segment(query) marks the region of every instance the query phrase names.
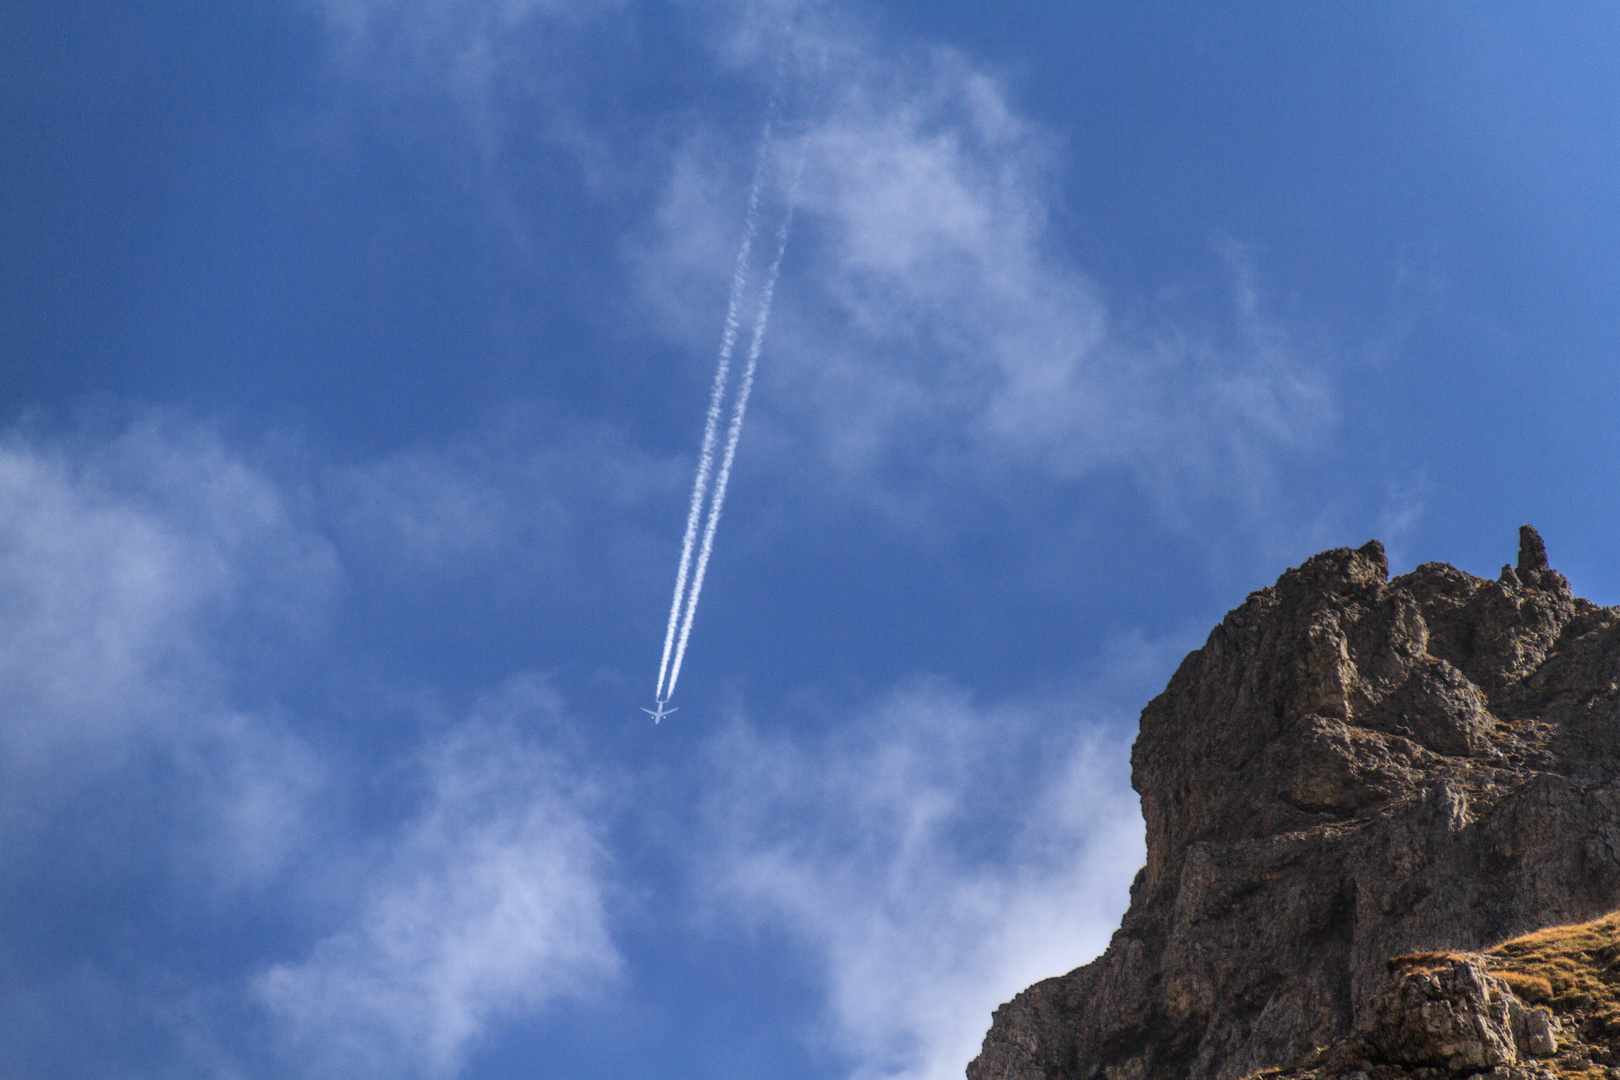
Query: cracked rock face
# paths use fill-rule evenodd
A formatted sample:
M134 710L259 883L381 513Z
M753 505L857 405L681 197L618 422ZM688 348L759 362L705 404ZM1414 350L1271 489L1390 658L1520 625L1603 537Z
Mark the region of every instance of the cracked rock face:
M969 1080L1236 1080L1259 1070L1288 1066L1373 1024L1388 984L1387 958L1421 950L1472 951L1540 927L1587 921L1620 905L1620 611L1575 598L1529 526L1521 530L1519 561L1493 582L1432 562L1391 581L1380 544L1320 553L1231 612L1143 712L1131 762L1147 828L1148 861L1133 885L1131 906L1105 954L1088 965L1031 987L997 1010ZM1518 1043L1499 1026L1464 1056L1471 1071L1520 1068Z
M1374 997L1371 1022L1364 1037L1368 1059L1408 1066L1433 1066L1463 1074L1519 1064L1522 1060L1551 1057L1556 1051L1557 1022L1549 1011L1528 1008L1502 980L1487 973L1477 959L1463 956L1437 969L1413 969L1389 984Z

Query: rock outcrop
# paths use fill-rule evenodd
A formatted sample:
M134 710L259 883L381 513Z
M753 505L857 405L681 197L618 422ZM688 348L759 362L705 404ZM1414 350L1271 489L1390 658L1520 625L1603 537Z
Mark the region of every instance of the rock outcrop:
M1620 1076L1620 917L1620 912L1586 924L1548 928L1499 945L1483 954L1425 953L1391 959L1391 978L1374 998L1370 1018L1352 1036L1302 1058L1291 1067L1256 1074L1256 1080L1445 1080L1479 1076L1484 1080L1617 1080Z
M1143 712L1131 762L1147 828L1147 862L1132 886L1130 907L1105 954L1081 968L1031 987L997 1010L969 1080L1234 1080L1268 1069L1309 1070L1311 1058L1341 1048L1341 1077L1373 1067L1466 1073L1530 1068L1538 1013L1476 954L1494 943L1556 924L1584 923L1620 905L1620 612L1574 597L1565 578L1551 569L1539 535L1522 528L1518 563L1492 582L1434 562L1389 581L1381 544L1320 553L1232 611ZM1390 958L1420 952L1451 956L1442 962L1391 969Z

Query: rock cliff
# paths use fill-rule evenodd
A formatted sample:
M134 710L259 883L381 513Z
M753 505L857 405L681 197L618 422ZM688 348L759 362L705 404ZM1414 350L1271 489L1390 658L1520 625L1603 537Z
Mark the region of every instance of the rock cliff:
M1546 1012L1510 990L1481 949L1550 925L1584 923L1620 906L1620 611L1579 599L1549 563L1539 535L1522 528L1518 561L1492 582L1434 562L1391 580L1380 544L1319 553L1231 612L1143 712L1131 764L1146 823L1148 854L1120 928L1105 953L1090 964L1031 987L997 1010L969 1080L1235 1080L1265 1069L1348 1077L1377 1068L1448 1070L1455 1074L1527 1067ZM1494 1034L1449 1053L1395 1060L1445 1007ZM1437 960L1390 963L1415 952Z

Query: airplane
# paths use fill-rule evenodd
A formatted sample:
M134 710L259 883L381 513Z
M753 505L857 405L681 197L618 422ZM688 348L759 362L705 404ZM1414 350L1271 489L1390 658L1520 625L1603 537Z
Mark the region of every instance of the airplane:
M667 699L656 702L657 707L656 711L643 708L641 711L645 712L652 716L656 724L663 718L679 709L666 709Z

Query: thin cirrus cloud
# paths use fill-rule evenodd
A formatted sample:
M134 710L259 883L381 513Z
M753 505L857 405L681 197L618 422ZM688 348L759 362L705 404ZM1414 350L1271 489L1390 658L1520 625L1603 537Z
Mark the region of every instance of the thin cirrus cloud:
M779 174L804 169L793 200L798 214L767 349L755 442L814 446L835 472L880 488L929 465L955 476L1027 467L1064 482L1107 470L1130 476L1174 519L1205 499L1258 506L1278 459L1316 446L1335 421L1329 358L1302 347L1269 310L1254 260L1238 243L1215 244L1211 272L1227 302L1192 311L1112 301L1073 256L1052 221L1063 196L1055 135L1021 114L1007 84L956 50L887 41L823 3L694 3L681 8L713 83L757 92L760 121L773 98ZM714 348L760 131L710 128L691 107L664 116L662 101L616 101L634 120L609 130L590 124L594 87L586 66L634 63L614 27L635 39L637 5L595 0L462 0L447 4L330 0L326 6L353 73L418 102L426 86L451 103L494 165L515 122L545 130L552 144L572 154L602 200L635 200L622 244L634 317L703 358ZM605 179L647 175L649 159L664 162L662 188ZM480 180L499 189L522 185L521 175L494 167ZM504 190L493 193L504 214L520 203Z
M699 859L718 903L748 923L786 928L814 958L824 980L829 1037L861 1080L952 1080L976 1052L991 1010L1026 985L1080 963L1101 951L1125 906L1130 876L1141 861L1143 840L1137 803L1124 782L1125 742L1075 721L1088 696L1036 705L979 706L948 686L926 685L894 693L820 741L771 737L741 723L715 737L710 749L709 839Z
M53 436L16 428L0 439L0 666L3 707L0 824L10 855L0 897L14 914L0 985L19 1006L0 1023L0 1070L124 1072L146 1052L232 1075L253 1075L241 1048L264 1037L283 1052L281 1075L449 1075L491 1022L611 986L621 966L606 920L610 860L599 833L601 787L570 742L558 699L538 681L516 677L437 735L343 756L310 737L321 719L251 705L258 676L300 671L329 616L349 598L344 583L356 561L399 559L393 547L327 540L305 482L288 482L230 449L208 426L149 416L122 429ZM356 793L405 773L417 780L392 811L362 815L351 808ZM210 949L265 920L307 943L301 950L276 935L231 945L233 959L208 958ZM427 464L438 498L457 483L454 466ZM404 509L367 503L387 521L410 515L419 499L407 492ZM76 1020L89 996L100 1002L93 1024Z
M492 1021L532 1012L559 998L596 996L618 976L622 964L609 932L605 894L608 856L590 807L598 796L574 758L517 733L521 728L556 726L562 706L542 685L518 679L422 753L425 791L420 809L389 846L379 865L364 870L350 921L317 944L304 959L272 965L253 980L254 993L272 1012L288 1053L317 1076L446 1076L456 1074L466 1049Z
M761 414L813 441L841 469L881 481L884 462L907 457L954 470L1022 466L1065 480L1108 468L1125 472L1166 505L1213 496L1249 501L1274 455L1308 445L1334 415L1325 372L1297 349L1284 329L1268 317L1252 263L1235 244L1224 251L1229 300L1223 316L1209 326L1171 320L1134 324L1114 315L1100 288L1066 256L1050 223L1057 186L1050 135L1018 114L1004 85L950 49L888 50L847 35L795 43L818 86L797 117L786 107L778 136L780 157L803 161L790 267L778 300ZM648 307L667 314L669 332L699 344L706 328L690 318L698 295L716 295L727 263L720 255L741 201L722 139L697 132L679 152L651 234L637 253Z
M0 715L0 834L8 853L0 900L11 915L0 986L15 1006L0 1023L0 1071L40 1075L124 1072L133 1047L171 1030L190 990L156 972L186 968L190 949L164 950L178 936L193 944L217 931L216 912L252 910L251 898L273 888L304 855L326 777L324 765L280 719L238 699L262 648L316 632L341 575L332 547L304 526L294 498L205 429L150 415L121 430L49 435L24 425L0 436Z
M219 630L248 624L264 637L306 634L316 627L341 574L333 547L305 527L286 492L202 429L149 417L110 437L87 435L50 439L14 429L0 441L0 495L9 510L0 525L0 679L9 714L3 728L5 796L44 808L154 754L200 776L238 777L244 786L243 820L272 820L264 763L300 752L271 725L233 708L229 686L235 661Z

